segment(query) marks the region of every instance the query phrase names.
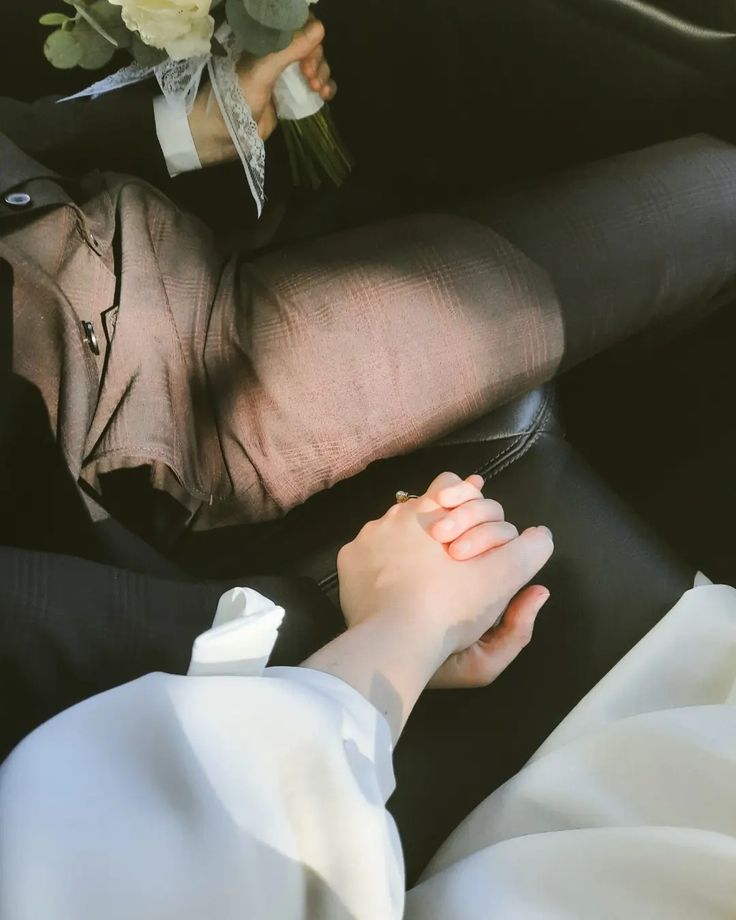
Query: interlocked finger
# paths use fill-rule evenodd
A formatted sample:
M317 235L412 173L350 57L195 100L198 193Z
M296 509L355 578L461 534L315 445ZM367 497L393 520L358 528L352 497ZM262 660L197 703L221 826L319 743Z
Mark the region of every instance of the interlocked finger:
M482 524L472 528L449 546L448 551L452 558L461 561L473 559L485 553L503 546L519 537L517 528L509 522L503 521L495 521Z
M427 497L444 508L451 509L468 501L475 499L482 498L482 490L483 481L481 477L474 475L463 481L456 473L443 473L432 482L426 493Z
M504 520L504 509L497 501L490 499L477 498L472 499L448 512L442 520L433 525L432 536L446 543L454 541L473 528L484 523L502 521ZM516 530L513 535L518 536Z

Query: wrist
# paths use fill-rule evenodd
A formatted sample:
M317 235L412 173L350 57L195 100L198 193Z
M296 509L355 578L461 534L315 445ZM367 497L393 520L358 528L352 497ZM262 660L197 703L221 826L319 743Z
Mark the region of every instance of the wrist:
M391 607L386 607L366 618L361 625L371 624L376 633L382 635L383 641L395 648L406 648L410 650L418 666L425 662L427 667L445 661L451 652L446 650L448 639L446 625L434 618L425 610L417 610L412 608L399 610Z
M192 136L202 166L212 166L237 160L237 154L218 104L212 95L209 86L203 86L198 93L189 117L189 123Z
M446 640L446 631L432 623L428 617L417 612L400 613L390 609L385 609L367 618L360 625L366 634L370 632L375 638L375 642L384 650L385 658L387 662L396 660L403 667L411 667L418 680L423 680L426 675L425 685L441 663L445 661L449 653L445 652Z
M445 617L432 613L426 605L420 608L412 604L398 604L379 608L376 612L367 613L351 622L346 614L347 629L352 630L367 623L373 623L388 635L392 633L413 636L412 646L421 643L427 655L439 655L443 663L455 650Z
M397 740L416 701L446 657L443 638L438 632L424 628L416 617L400 616L388 610L370 617L341 635L304 662L303 666L334 675L349 684L366 698L386 717L395 740Z

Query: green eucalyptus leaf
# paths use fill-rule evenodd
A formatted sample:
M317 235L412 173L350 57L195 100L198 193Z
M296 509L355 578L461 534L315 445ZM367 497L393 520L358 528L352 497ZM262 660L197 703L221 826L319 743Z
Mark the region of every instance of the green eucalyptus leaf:
M127 48L132 44L133 33L123 24L121 7L114 6L105 0L95 0L88 9L89 14L94 21L117 42L119 48Z
M270 29L292 32L302 27L308 18L309 8L306 0L243 0L246 12L254 19L262 25Z
M236 38L236 47L238 51L245 51L259 57L282 50L288 46L292 39L292 32L275 30L266 27L252 18L246 11L243 5L243 0L226 0L227 20Z
M48 36L44 44L44 54L48 61L55 67L59 69L70 69L78 65L82 58L82 48L73 32L65 31L58 29Z
M152 47L143 42L137 34L133 32L130 50L136 62L145 67L154 66L166 60L167 56L164 51Z
M103 67L111 60L117 48L91 27L88 23L82 21L77 23L74 33L82 48L82 56L79 63L82 68L92 70Z
M48 26L61 26L70 19L65 14L57 13L49 13L40 17L38 21L41 25Z

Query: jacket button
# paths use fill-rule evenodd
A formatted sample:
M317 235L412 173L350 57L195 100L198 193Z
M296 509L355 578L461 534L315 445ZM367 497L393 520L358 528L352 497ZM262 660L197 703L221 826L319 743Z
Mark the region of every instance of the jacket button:
M95 333L93 324L88 321L81 321L85 341L94 355L98 356L100 352L98 341Z
M22 209L32 205L32 199L30 195L24 192L9 193L5 196L4 201L7 206L17 209Z

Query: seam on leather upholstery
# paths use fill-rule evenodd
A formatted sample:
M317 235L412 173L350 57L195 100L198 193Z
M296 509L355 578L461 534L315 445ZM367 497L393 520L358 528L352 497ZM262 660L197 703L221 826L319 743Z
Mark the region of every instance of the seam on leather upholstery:
M643 21L668 29L672 32L686 38L694 38L703 41L719 41L735 37L734 33L724 29L701 25L684 16L670 12L643 0L617 0L619 7L641 17Z
M521 432L516 435L510 444L491 458L489 458L477 472L486 477L494 467L515 451L532 433L538 433L542 428L550 409L552 398L551 391L548 391L543 400L541 405L530 424ZM509 464L502 465L499 469L505 469ZM517 458L513 456L510 462L514 462Z
M496 432L486 438L469 438L461 440L454 440L449 437L441 440L437 446L445 447L460 446L483 443L489 443L495 440L505 440L509 438L523 436L533 430L537 425L541 417L547 410L552 397L552 391L547 389L541 403L532 420L522 432Z
M533 423L508 446L505 450L484 464L477 472L486 479L493 478L523 457L534 445L543 434L548 433L545 423L549 417L552 400L552 394L550 391L545 397L543 404L536 416Z
M530 433L537 430L541 424L540 421L546 414L549 404L549 396L545 396L541 406L528 426L522 431L515 435L511 443L498 452L495 456L489 458L477 472L484 476L483 470L491 470L495 464L501 461L510 454L514 452L519 445L528 437ZM466 444L479 443L485 443L481 442L467 441Z
M336 585L338 580L338 576L337 572L335 572L318 582L319 588L326 592L328 591Z
M523 457L543 435L548 433L545 429L540 428L525 442L521 446L519 452L508 458L505 462L494 466L493 461L490 465L486 465L479 470L479 474L484 476L486 480L493 478ZM524 439L519 439L518 443Z
M553 403L553 394L551 390L546 393L543 401L533 420L527 428L515 438L511 444L481 466L477 471L481 475L486 479L491 479L519 460L531 449L541 436L549 432L543 425L549 416L551 407ZM336 571L317 582L321 590L327 592L334 588L338 581L338 576ZM484 443L480 442L463 442L465 443Z

